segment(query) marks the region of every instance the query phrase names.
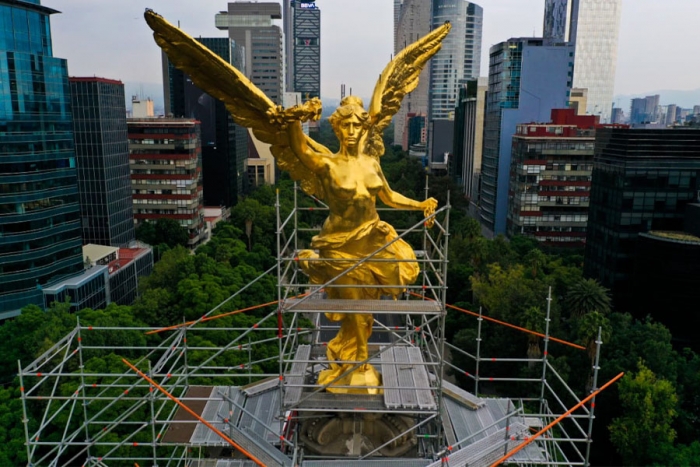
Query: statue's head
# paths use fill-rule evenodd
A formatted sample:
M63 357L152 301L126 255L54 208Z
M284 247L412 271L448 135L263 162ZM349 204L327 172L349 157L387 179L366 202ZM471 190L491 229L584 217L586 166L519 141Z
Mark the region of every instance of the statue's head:
M352 121L353 126L359 125L360 133L365 131L369 126L369 114L364 110L362 98L354 96L346 96L340 103L340 105L333 114L329 117L329 121L336 135L342 143L347 141L347 132L344 128ZM355 142L356 144L359 139L359 134Z

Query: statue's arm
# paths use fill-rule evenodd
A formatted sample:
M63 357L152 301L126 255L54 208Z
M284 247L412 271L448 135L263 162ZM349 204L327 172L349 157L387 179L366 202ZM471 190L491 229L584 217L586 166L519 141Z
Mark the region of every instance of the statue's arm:
M301 122L298 120L293 122L288 122L287 131L290 147L301 163L313 172L317 174L325 170L326 166L326 156L317 152L308 145L307 138L302 129Z
M433 212L437 206L437 201L433 198L429 198L423 201L416 201L400 194L392 190L386 180L378 162L376 162L376 165L378 173L383 182L383 186L379 193L379 198L387 205L396 209L401 209L422 210L427 213L428 211Z

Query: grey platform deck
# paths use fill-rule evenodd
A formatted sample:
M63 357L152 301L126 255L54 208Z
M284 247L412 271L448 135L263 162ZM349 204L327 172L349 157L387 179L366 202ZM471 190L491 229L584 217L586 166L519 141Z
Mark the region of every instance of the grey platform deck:
M420 349L416 347L404 346L397 346L384 351L381 355L381 370L384 386L391 389L384 389L384 400L386 407L391 409L398 408L410 409L437 410L437 406L432 393L428 376Z
M323 313L327 312L340 313L363 313L410 314L433 315L443 313L443 309L437 302L418 300L356 300L322 299L313 298L307 299L289 299L285 300L282 307L285 312L308 313Z

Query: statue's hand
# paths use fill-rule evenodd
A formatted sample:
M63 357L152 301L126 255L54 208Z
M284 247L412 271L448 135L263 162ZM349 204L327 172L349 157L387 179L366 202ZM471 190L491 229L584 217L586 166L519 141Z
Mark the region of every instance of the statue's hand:
M317 98L313 98L300 105L296 105L286 109L281 106L273 107L267 110L267 115L271 124L279 126L282 129L286 129L288 124L297 121L305 122L309 120L317 121L321 118L322 106L321 101Z
M426 218L432 215L437 207L438 203L436 199L431 197L420 203L420 208L423 212ZM426 227L431 228L434 224L435 220L436 219L432 218L426 221Z

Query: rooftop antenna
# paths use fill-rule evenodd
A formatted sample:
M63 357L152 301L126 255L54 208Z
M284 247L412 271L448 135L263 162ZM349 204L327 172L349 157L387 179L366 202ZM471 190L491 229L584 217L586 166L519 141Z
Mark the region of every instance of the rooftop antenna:
M345 95L345 84L341 84L341 100L344 99Z

